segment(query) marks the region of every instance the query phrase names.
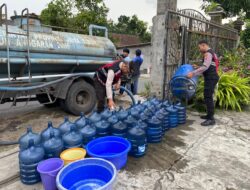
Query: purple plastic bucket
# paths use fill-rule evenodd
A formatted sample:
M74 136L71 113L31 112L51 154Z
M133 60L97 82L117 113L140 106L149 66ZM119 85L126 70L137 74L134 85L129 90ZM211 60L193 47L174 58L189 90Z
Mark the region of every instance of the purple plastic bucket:
M37 169L37 170L40 174L44 189L45 190L57 190L56 183L56 177L60 170L63 168L64 164L63 160L62 160L58 158L53 158L42 161L38 164Z

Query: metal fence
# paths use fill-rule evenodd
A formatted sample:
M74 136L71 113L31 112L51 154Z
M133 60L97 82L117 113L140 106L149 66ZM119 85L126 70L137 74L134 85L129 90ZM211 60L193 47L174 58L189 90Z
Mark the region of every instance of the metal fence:
M165 67L164 84L164 92L163 96L166 96L165 90L168 90L168 85L171 78L176 69L183 63L191 63L200 62L202 58L197 46L198 42L202 39L206 39L211 47L218 55L222 55L224 50L230 50L236 47L239 37L238 31L232 28L225 26L217 24L207 20L205 16L195 10L191 9L185 9L176 11L168 10L166 17L166 21L167 31Z
M209 21L200 13L194 10L190 9L179 10L178 13L172 12L169 14L173 16L178 16L180 19L180 23L185 33L184 41L182 43L186 44L185 50L186 52L186 57L187 61L195 61L199 54L197 47L197 42L202 39L206 39L209 43L212 49L220 55L222 55L225 49L231 49L235 48L238 40L238 31L232 28L214 23Z

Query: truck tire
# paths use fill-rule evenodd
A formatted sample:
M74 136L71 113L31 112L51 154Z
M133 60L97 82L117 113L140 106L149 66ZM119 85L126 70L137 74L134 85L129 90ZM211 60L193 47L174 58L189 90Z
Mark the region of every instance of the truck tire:
M49 104L45 104L51 101L49 99L47 95L48 94L37 94L36 97L39 103L44 105L46 107L50 108L59 106L58 100L57 100L53 103ZM54 100L55 98L55 97L51 95L51 99Z
M64 102L63 103L64 110L65 110L75 115L80 115L81 111L82 112L86 114L90 113L94 108L96 104L96 96L94 87L90 84L84 81L78 81L74 83L73 83L69 89L67 96Z

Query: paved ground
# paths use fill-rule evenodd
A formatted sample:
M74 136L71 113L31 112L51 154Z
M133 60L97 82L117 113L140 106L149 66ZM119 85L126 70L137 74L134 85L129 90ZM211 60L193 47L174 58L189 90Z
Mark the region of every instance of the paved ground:
M183 189L188 190L250 190L250 130L249 113L220 113L216 120L220 120L217 125L211 128L206 128L199 126L200 121L197 113L192 113L189 113L189 124L172 130L166 135L163 144L151 146L147 156L139 160L136 165L138 169L132 169L133 164L129 163L127 169L120 172L118 178L118 182L116 188L120 190L130 189L179 190Z
M182 190L180 189L191 190L250 190L250 184L250 113L222 112L218 113L216 117L218 122L216 126L209 128L201 127L200 124L199 114L195 112L189 112L187 124L171 130L165 136L162 143L158 144L150 144L147 155L141 159L129 158L126 168L119 172L114 190ZM58 108L48 109L35 103L27 107L21 107L10 110L5 109L0 104L0 140L15 140L24 132L26 127L30 125L38 132L45 128L48 120L51 120L57 127L63 120L64 113ZM42 189L41 184L27 187L21 184L17 177L7 184L0 184L0 189L9 190L17 189L20 190L38 190ZM14 146L0 148L1 153L7 149L12 149ZM71 121L77 117L70 116ZM15 163L13 168L18 167L17 163ZM2 168L1 163L0 164L0 169Z

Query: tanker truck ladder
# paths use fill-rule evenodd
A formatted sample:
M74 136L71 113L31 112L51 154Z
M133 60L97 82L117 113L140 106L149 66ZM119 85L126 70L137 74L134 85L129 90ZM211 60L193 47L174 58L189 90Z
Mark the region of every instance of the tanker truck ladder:
M25 56L27 61L26 64L27 66L28 64L28 72L29 82L31 82L31 73L30 54L30 41L29 36L30 38L29 25L29 11L27 8L23 9L21 15L21 20L20 27L22 30L23 26L23 21L24 13L26 13L27 21L27 26L26 33L22 34L24 33L9 32L8 22L7 18L8 20L7 6L6 4L2 4L2 5L0 8L0 26L2 26L3 21L3 19L5 23L6 33L6 39L7 55L8 79L10 83L11 81L11 77L10 58L10 49L9 38L9 34L11 34L25 36L27 37L27 49L24 51L27 52L26 56ZM4 14L3 13L3 9L4 11L5 14ZM3 18L3 14L4 16L4 19Z

